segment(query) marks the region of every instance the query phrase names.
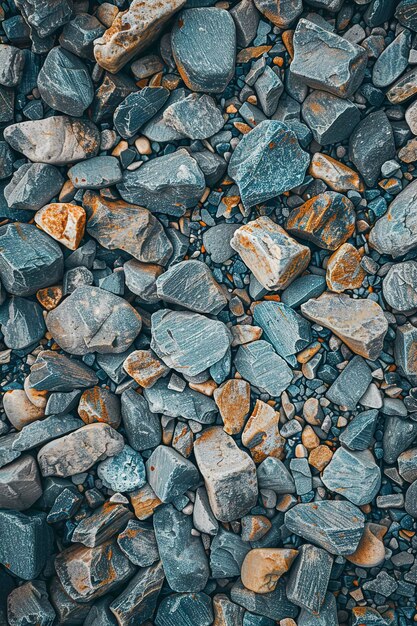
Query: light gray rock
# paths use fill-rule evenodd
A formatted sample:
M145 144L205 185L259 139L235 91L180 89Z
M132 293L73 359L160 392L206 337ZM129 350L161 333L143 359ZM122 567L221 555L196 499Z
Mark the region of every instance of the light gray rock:
M49 600L47 588L45 582L41 580L34 580L26 583L12 590L7 599L7 607L8 623L12 626L22 626L26 623L35 623L39 626L52 626L56 617L55 611Z
M192 139L206 139L214 135L223 128L225 121L221 111L217 106L216 101L211 96L192 93L186 97L168 106L163 113L163 120L170 126L183 136Z
M178 391L169 387L169 382L166 378L158 380L151 388L144 389L144 397L148 401L150 410L154 413L162 413L171 417L179 417L196 421L205 424L210 424L214 422L217 412L217 408L215 403L212 398L186 387L182 390Z
M45 333L46 329L42 310L39 304L30 300L16 296L13 296L0 307L0 323L5 345L9 348L16 350L24 349L41 340Z
M290 384L292 379L292 371L283 359L277 355L270 343L263 340L258 340L245 345L240 346L235 357L235 365L237 370L242 377L263 392L275 397L280 395Z
M153 452L146 464L147 475L149 483L158 498L163 502L170 502L178 496L183 495L187 490L195 488L198 484L200 480L198 472L194 464L175 450L165 445L159 445Z
M207 252L210 256L212 262L221 264L230 259L235 252L231 246L230 242L235 232L239 228L239 224L229 224L225 222L211 227L204 231L203 236L203 243Z
M364 359L359 356L355 356L350 361L330 387L326 394L327 399L339 406L345 406L351 410L355 410L357 404L366 391L372 381L372 372Z
M386 301L392 308L398 311L409 311L417 307L417 262L413 261L405 261L405 262L392 265L383 280L383 294Z
M203 533L210 535L216 535L219 528L219 524L212 511L209 501L207 492L204 487L198 487L195 493L195 499L193 511L193 524L196 529Z
M271 343L277 353L285 359L296 354L305 348L312 341L312 337L309 323L304 318L299 315L290 307L284 304L271 301L264 301L255 306L253 315L255 324L262 328L263 332L263 338Z
M146 400L132 389L128 389L121 394L121 411L124 428L128 442L133 449L140 451L153 448L159 444L161 440L161 426L159 418L150 409Z
M100 189L104 187L108 187L122 181L122 174L118 159L111 156L98 156L74 165L68 170L68 176L76 189Z
M351 451L341 447L334 454L330 462L326 467L322 475L322 481L329 490L338 493L342 495L353 503L359 506L370 503L376 496L381 485L381 474L372 454L369 450L355 451Z

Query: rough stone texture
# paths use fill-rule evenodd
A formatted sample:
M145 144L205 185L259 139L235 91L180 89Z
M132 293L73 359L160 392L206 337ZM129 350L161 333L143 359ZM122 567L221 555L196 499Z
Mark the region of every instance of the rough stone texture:
M38 469L35 460L30 455L20 457L20 458L0 469L0 508L5 509L13 509L19 511L27 509L42 495L42 488Z
M12 626L23 626L23 624L36 624L40 626L52 626L55 620L56 614L54 609L49 600L46 584L43 580L28 582L12 590L7 599L7 609L8 623Z
M44 335L46 330L41 307L35 302L22 298L13 295L7 302L0 307L0 323L5 345L9 348L16 350L24 349L40 341Z
M56 166L40 163L22 165L14 174L11 180L4 189L4 196L8 206L11 209L34 210L40 209L59 193L65 181Z
M371 113L360 122L351 135L349 141L349 157L363 177L366 184L370 187L374 186L380 173L381 167L385 162L395 157L395 147L394 138L391 126L386 115L382 110Z
M93 370L81 362L71 359L64 355L53 351L46 350L39 353L29 375L29 386L34 389L40 391L54 391L69 392L74 390L92 386L98 383L98 379Z
M148 567L139 571L122 592L110 605L110 609L117 619L119 624L126 625L131 624L138 621L143 623L146 620L152 618L157 604L158 596L163 584L165 576L161 561L154 566Z
M326 282L329 290L340 293L346 290L359 289L361 286L366 275L365 271L361 265L361 255L357 249L349 243L345 243L333 253L328 262L326 270Z
M211 602L211 598L204 593L185 593L181 594L174 594L164 599L159 606L155 620L155 626L175 626L179 621L186 626L190 626L193 624L200 626L210 626L213 622L213 615Z
M256 463L260 463L269 457L279 458L283 457L285 441L279 431L279 413L270 406L261 400L257 400L253 411L246 424L242 433L242 441L243 445L250 449L251 456Z
M250 551L247 555L242 565L241 578L243 585L248 589L260 594L269 593L275 589L280 577L290 569L293 561L297 555L299 551L291 549L269 548L258 548Z
M86 216L84 209L74 204L66 203L52 203L45 206L36 213L35 218L35 223L44 231L54 239L71 250L77 249L84 235Z
M237 447L232 438L224 432L221 427L213 427L206 430L196 441L194 445L194 451L198 467L204 479L212 511L217 519L224 522L234 520L245 514L255 505L258 491L255 465L249 456Z
M250 385L245 381L237 379L229 379L214 391L214 399L218 408L223 421L225 432L231 435L240 433L244 425L245 421L250 409Z
M333 559L328 552L310 544L304 544L299 547L298 556L293 564L290 572L286 589L288 599L295 604L316 615L320 613L322 606L324 602L333 564Z
M345 406L351 410L355 410L357 404L365 393L372 381L372 371L361 356L355 356L348 363L326 393L327 398L336 405Z
M260 12L269 20L278 27L286 30L302 12L303 9L302 0L255 0L255 5Z
M312 341L310 326L306 320L300 316L290 307L284 304L270 301L265 301L255 306L254 311L254 322L263 329L263 338L270 342L277 353L285 359L290 356L296 354L305 348Z
M136 135L140 128L153 118L159 110L163 107L169 96L169 90L163 87L151 87L146 87L139 91L130 94L119 104L114 113L113 119L116 130L123 138L128 139Z
M409 311L417 307L417 287L416 283L417 279L417 263L414 261L406 261L406 262L395 264L391 266L383 281L383 291L384 297L389 306L398 311Z
M234 151L228 167L228 174L238 185L243 204L248 208L258 203L266 201L295 187L303 182L306 170L309 164L309 156L300 148L296 134L285 124L277 120L265 120L260 123L250 132L243 137Z
M139 350L131 352L124 362L123 365L124 370L141 386L147 388L152 386L155 382L169 373L169 369L164 364L151 350Z
M68 170L68 175L73 185L77 189L100 189L118 183L122 180L122 173L118 159L112 156L98 156L74 165Z
M162 379L150 388L144 390L144 396L148 402L150 410L154 413L161 413L173 417L181 417L185 419L194 420L203 424L211 424L215 419L217 411L214 401L210 398L196 391L186 387L181 391L169 388L167 379Z
M337 614L336 600L334 594L327 591L324 602L321 608L320 614L316 616L311 614L310 610L302 609L297 621L298 626L327 626L330 624L336 624L338 619Z
M369 450L357 451L353 451L347 450L341 447L335 453L323 473L322 478L323 482L328 489L342 495L353 503L359 506L370 503L378 493L381 483L381 474L379 468L376 464L372 454Z
M128 523L126 527L118 536L118 545L132 563L141 567L147 567L159 560L159 554L156 542L155 534L153 528L146 523L137 521L132 519Z
M231 598L234 602L250 611L269 619L279 621L286 618L295 618L298 613L298 608L288 600L285 590L285 581L283 579L279 581L275 590L271 592L263 594L259 594L245 588L239 579L233 586L230 593Z
M352 450L366 450L371 444L378 418L378 410L368 410L354 416L339 437L340 442Z
M15 436L12 444L13 450L20 451L26 451L42 445L53 439L60 437L78 429L83 426L83 422L77 418L70 415L52 415L44 419L35 421L23 427L21 431Z
M357 548L354 553L346 557L350 562L361 567L376 567L382 563L385 559L385 548L383 539L387 531L386 527L375 523L367 523L365 526L364 532Z
M90 515L81 519L73 533L72 538L72 543L81 543L86 546L92 548L98 546L112 537L121 529L132 516L132 513L124 505L107 502L97 509Z
M125 390L121 397L121 412L127 439L132 448L139 451L149 449L159 445L161 438L161 427L159 418L151 412L146 400L132 389Z
M97 474L103 483L105 487L117 492L130 492L143 486L146 481L145 467L140 453L134 450L130 446L125 445L122 451L106 459L100 463L97 468Z
M319 153L315 153L312 158L309 172L314 178L322 180L334 191L343 193L355 190L359 192L364 192L364 184L359 175L352 169L341 162L325 154Z
M399 77L407 67L408 61L409 50L411 46L411 34L409 30L404 30L390 43L376 60L373 67L372 78L373 84L379 88L384 88L388 86L398 79Z
M315 140L321 145L325 145L342 141L348 138L360 120L360 111L353 103L348 100L340 98L324 91L314 90L310 94L304 101L302 105L302 116L305 122L312 132Z
M192 139L206 139L217 133L223 128L225 121L221 111L217 106L216 101L210 96L193 93L184 98L171 104L163 111L163 120L170 126L183 136Z
M397 327L394 349L395 361L400 371L413 385L417 384L417 354L416 350L417 346L417 330L412 324L408 323L407 324Z
M178 496L183 495L187 490L195 488L199 482L199 477L198 472L194 464L185 458L175 450L167 446L159 445L153 452L146 464L147 475L149 483L158 498L163 502L170 502Z
M236 369L243 378L262 391L272 396L279 396L290 385L292 378L292 371L281 357L277 355L270 343L263 340L259 340L240 346L236 355L235 362Z

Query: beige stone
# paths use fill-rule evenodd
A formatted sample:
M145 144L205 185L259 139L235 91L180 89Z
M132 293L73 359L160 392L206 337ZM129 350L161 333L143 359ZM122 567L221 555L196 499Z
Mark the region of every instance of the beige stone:
M136 350L127 357L123 364L123 368L141 387L148 388L153 386L156 381L168 374L169 368L157 357L153 351L149 350Z
M250 387L249 383L241 379L229 379L214 391L214 399L219 409L220 414L223 420L225 432L231 435L240 433L244 425L245 420L250 410Z
M16 430L20 430L26 425L43 418L45 414L44 408L36 406L30 401L24 390L20 389L6 391L3 397L3 405L7 418Z
M295 558L298 554L298 550L274 548L258 548L250 551L246 556L243 562L241 570L241 579L244 586L251 591L262 594L269 593L275 590L278 581L283 574L289 570Z
M269 456L282 459L284 452L285 439L280 435L279 428L279 413L273 409L270 405L258 399L252 413L247 422L242 434L242 444L249 448L255 463L260 463Z
M387 531L386 527L375 523L367 523L365 526L364 532L357 548L353 554L346 556L347 560L360 567L376 567L382 563L385 559L385 549L383 539Z

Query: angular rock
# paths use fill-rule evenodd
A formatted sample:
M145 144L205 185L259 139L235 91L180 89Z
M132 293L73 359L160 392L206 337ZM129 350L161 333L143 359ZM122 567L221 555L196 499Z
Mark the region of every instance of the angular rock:
M184 138L182 134L177 131L165 121L163 117L165 110L172 105L185 99L190 93L187 89L179 88L172 91L164 107L143 127L142 131L143 135L151 141L157 141L163 143L179 140Z
M31 161L59 165L63 165L95 156L99 150L100 140L99 132L96 126L90 121L75 119L64 116L55 116L39 120L27 121L10 125L4 131L4 137L13 149L24 154Z
M167 581L171 589L178 592L187 591L193 593L201 591L207 583L210 572L206 554L200 537L191 534L192 526L192 518L175 509L172 505L168 504L158 508L155 512L153 520L156 539L161 560Z
M377 303L367 299L353 299L344 294L333 294L328 292L316 299L311 299L301 306L302 314L309 319L328 328L344 342L353 352L371 360L377 359L383 348L383 341L389 326L381 308Z
M332 501L324 500L311 503L298 504L285 513L285 524L290 531L320 546L332 554L342 555L348 555L353 553L357 547L362 536L364 528L364 516L360 510L348 501Z
M82 421L77 418L70 415L52 415L44 419L35 421L23 427L21 431L15 436L12 446L13 450L18 451L26 451L45 444L52 439L55 439L78 429L83 425Z
M59 476L66 477L86 471L98 461L119 453L124 447L123 437L106 423L97 423L85 426L61 438L55 440L42 447L38 454L38 462L43 476Z
M357 45L306 19L300 19L295 30L293 43L294 47L294 57L290 69L291 73L308 86L326 91L342 98L350 98L363 81L367 62L367 55L363 48Z
M214 401L210 398L198 392L186 387L181 391L169 388L167 379L161 379L150 388L144 390L144 395L149 404L150 410L154 413L162 413L171 417L181 417L185 419L193 420L205 424L211 424L215 419L217 411Z
M292 372L284 360L278 356L270 344L263 340L259 340L240 346L237 352L235 360L235 365L237 370L241 376L264 393L268 393L271 396L280 396L282 392L290 385L292 378Z
M235 5L230 9L230 13L235 23L237 45L240 47L245 48L252 42L256 35L260 17L258 12L252 0L242 0Z
M288 600L285 590L285 580L279 580L275 590L271 592L263 594L259 594L245 588L239 579L233 586L230 592L231 598L234 602L252 612L270 619L278 621L287 618L295 618L298 613L298 608Z
M30 27L34 30L36 35L40 38L45 38L49 36L59 28L70 20L73 8L72 0L51 0L46 3L39 0L17 0L16 4Z
M156 279L163 273L163 269L160 265L142 263L133 259L124 264L123 268L124 270L126 285L131 292L138 296L141 301L149 303L156 303L159 299L156 290Z
M277 494L288 494L296 492L293 478L288 470L281 460L275 457L269 456L257 467L257 473L259 488L261 489L271 489Z
M41 626L52 626L55 620L56 614L54 609L49 600L46 584L43 580L28 582L12 590L7 599L7 607L8 623L12 626L20 626L34 624Z
M85 546L92 548L98 546L112 537L129 521L133 514L124 506L120 504L114 504L110 502L106 502L105 504L97 509L90 515L80 520L72 535L72 543L81 543Z
M32 210L36 211L45 205L55 196L59 193L64 183L64 179L58 169L52 165L40 163L22 165L14 174L12 179L4 189L4 194L7 204L10 209Z
M145 523L134 520L130 520L123 532L118 535L118 545L132 563L141 567L148 567L159 560L159 554L156 542L155 534L153 529Z
M310 259L310 249L300 244L286 233L284 229L267 217L260 217L255 220L241 227L235 232L230 244L239 254L241 258L264 288L268 290L275 290L284 289L300 274L306 269Z
M233 76L235 67L236 41L236 31L233 19L227 10L210 7L206 8L189 9L181 13L174 25L171 35L172 51L177 68L184 82L190 90L199 92L216 93L223 92ZM223 46L217 46L215 42L220 40Z
M128 626L138 622L143 622L153 617L156 607L158 596L163 584L165 576L161 561L155 565L140 570L138 574L133 578L122 592L110 605L110 610L115 616L119 624L123 626Z
M281 301L286 305L290 307L295 308L299 306L311 298L320 296L326 288L326 282L324 277L311 274L306 274L292 281L290 286L285 289L281 295Z
M377 111L365 117L358 125L350 136L349 145L349 158L355 165L363 177L366 184L370 187L374 186L380 173L381 167L385 162L395 157L396 152L395 147L393 131L386 115L383 111Z
M316 615L320 613L321 608L324 602L333 564L333 559L328 552L310 544L303 544L299 549L298 556L291 568L286 589L288 598L293 603Z
M254 0L256 8L270 21L281 29L287 29L302 12L303 9L302 0Z
M134 450L126 444L123 449L118 453L100 462L97 468L97 474L103 483L104 486L117 492L130 492L143 486L146 481L145 467L140 453Z
M412 448L402 453L398 458L398 471L400 476L406 481L410 483L414 482L417 478L417 448Z
M39 472L35 460L30 455L20 457L20 458L0 469L0 508L5 509L13 509L19 511L25 510L32 506L42 494L42 489Z
M355 451L351 451L341 447L334 454L330 462L325 469L322 475L323 482L329 490L340 494L358 506L370 503L374 499L378 492L381 485L381 474L379 468L376 464L372 454L369 450Z
M98 383L98 379L93 371L83 363L74 359L70 359L66 356L55 351L50 351L46 350L39 353L29 375L29 386L34 389L40 391L58 391L67 392L92 386Z
M249 511L256 503L258 491L255 465L249 456L237 447L233 439L220 427L211 427L203 432L194 445L194 451L198 467L204 479L212 511L218 520L226 522L236 520Z
M343 243L332 255L328 261L326 272L326 280L329 290L340 293L346 290L359 289L366 275L365 271L361 265L361 254L355 247L348 243Z
M243 626L243 619L245 614L245 610L229 600L228 596L224 594L216 594L213 598L214 621L214 625L219 626ZM247 624L246 626L251 626Z
M253 315L255 323L263 329L263 338L270 342L278 354L285 359L303 350L312 340L310 326L306 320L299 315L290 307L284 304L271 301L264 301L255 306Z
M417 357L416 353L417 339L417 329L412 324L408 323L397 327L394 348L395 362L401 374L405 376L413 385L417 384Z
M57 307L48 313L46 322L48 330L60 346L63 349L71 354L83 355L95 351L99 353L117 353L124 352L132 343L140 331L142 325L140 316L132 306L125 300L107 291L94 287L80 286Z
M413 442L417 436L417 424L411 420L405 419L399 419L398 416L387 416L385 420L385 424L383 440L384 460L387 464L392 464L396 462L399 455L407 449Z
M108 390L98 387L93 387L83 392L81 396L78 407L78 413L85 424L100 422L104 422L117 429L119 427L121 418L120 409L120 402L119 398Z
M210 626L213 622L213 616L211 598L204 593L185 593L181 594L173 594L165 598L159 606L155 620L155 626L175 626L178 620L185 626Z
M175 450L167 446L159 445L153 452L146 464L147 475L149 483L158 498L163 502L170 502L178 496L183 495L187 490L195 488L200 481L197 469L193 463L185 458Z
M126 171L123 177L123 182L117 186L119 193L126 202L131 202L145 207L152 211L179 216L183 214L187 208L194 207L202 196L205 189L205 181L204 176L196 161L185 149L181 148L174 152L154 159L146 163L138 169L133 171Z
M159 444L161 440L161 427L159 418L153 413L150 410L146 400L132 389L125 390L121 397L121 412L127 439L132 448L139 451L153 448Z
M242 540L240 536L220 528L220 530L213 539L210 546L210 559L211 577L218 579L239 576L243 562L250 549L250 545Z
M213 186L221 179L227 168L227 163L221 156L216 153L213 153L208 150L202 150L197 152L193 152L193 155L205 177L207 186ZM227 253L223 250L223 254ZM220 225L225 226L225 223Z
M93 49L94 40L102 36L106 29L100 21L95 17L86 13L79 13L65 25L59 38L59 42L61 46L79 57L90 60L94 60Z
M169 373L169 369L164 364L151 350L137 350L129 354L123 364L124 370L142 387L147 388L152 386L155 382Z
M251 455L255 463L260 463L269 457L272 457L281 459L283 456L285 441L280 434L278 425L280 415L274 408L264 402L257 400L253 411L246 424L242 434L242 441L243 445L250 449Z
M0 323L5 345L9 348L16 350L24 349L40 341L44 336L46 329L40 305L33 301L15 296L12 296L5 304L0 307Z
M417 278L417 263L414 261L406 261L391 266L383 281L383 294L386 301L392 308L398 311L409 311L417 307L417 292L415 287Z
M245 421L250 409L250 385L245 381L238 379L229 379L214 391L214 399L218 408L223 421L225 432L231 435L240 433L244 425Z
M372 371L361 356L355 356L350 361L330 387L326 394L327 398L336 405L345 406L350 410L355 410L357 404L365 393L372 381Z
M0 49L0 84L9 87L14 87L18 85L22 77L25 60L25 58L22 50L14 46L1 44Z
M206 139L214 135L222 129L225 123L221 110L217 106L216 101L210 96L193 93L184 98L171 104L163 111L163 120L170 126L183 136L195 140L200 139Z
M352 190L360 192L364 192L364 184L359 175L352 169L341 162L325 154L319 153L315 153L312 158L309 173L313 178L322 180L334 191L343 193Z
M159 110L163 107L169 96L169 91L164 87L153 87L149 86L130 94L119 104L114 113L113 121L116 130L124 139L128 139L136 135L140 128L153 118Z
M35 216L35 223L44 231L54 239L71 250L77 249L84 235L86 216L84 209L74 204L66 203L52 203L45 206L38 211Z
M122 174L118 159L112 156L97 156L85 161L83 161L72 166L68 171L68 175L73 185L77 189L100 189L118 183L122 180Z
M300 148L296 134L285 124L277 120L264 120L242 138L233 153L228 166L228 174L238 185L243 204L247 208L275 197L303 183L306 170L309 164L309 155Z
M337 609L335 595L330 592L326 592L325 599L320 611L319 615L313 615L310 611L303 608L298 618L297 622L298 626L328 626L331 624L336 624L338 619L337 614Z
M340 98L330 93L324 91L314 90L310 94L304 101L302 105L302 116L305 122L312 132L315 140L321 145L325 145L342 141L348 138L360 120L360 111L353 103L348 100Z
M368 410L355 415L340 435L339 439L342 444L353 450L365 450L370 447L378 419L378 410Z
M372 77L372 81L375 86L379 88L385 88L397 80L407 67L409 51L411 46L411 33L407 30L403 30L383 51L379 57L377 58L373 67Z
M413 518L417 518L417 481L414 481L408 488L405 495L405 509L408 514Z

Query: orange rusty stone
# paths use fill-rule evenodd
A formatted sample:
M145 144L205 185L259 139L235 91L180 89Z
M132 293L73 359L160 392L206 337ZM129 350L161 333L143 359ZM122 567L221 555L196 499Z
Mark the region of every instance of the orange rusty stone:
M268 404L258 399L252 413L247 422L242 434L242 441L243 445L250 449L252 457L256 463L260 463L269 456L282 459L284 454L285 439L280 435L279 428L279 422L280 414L276 411Z
M253 59L256 59L260 57L264 54L269 52L272 47L271 45L263 45L261 46L249 47L241 50L238 54L236 59L236 63L239 64L246 63Z
M145 520L152 516L157 507L161 505L162 501L158 498L148 483L147 482L144 486L137 490L129 493L130 500L136 517L140 520Z
M84 391L80 399L78 407L78 414L85 424L92 424L98 422L106 423L116 429L119 427L121 421L120 404L119 397L112 393L108 390L95 386Z
M322 472L332 459L333 453L328 446L324 445L319 445L310 452L308 460L309 464L320 472Z
M414 139L409 140L406 145L401 148L398 153L398 156L401 161L405 163L414 163L417 159L417 138L412 138Z
M296 355L297 362L303 364L307 363L311 360L313 356L318 353L321 348L321 342L316 341Z
M218 408L223 421L225 432L230 435L237 434L241 432L250 409L250 384L242 379L230 379L221 385L214 393L214 399Z
M151 387L162 377L166 376L170 369L160 360L152 350L136 350L127 357L123 364L123 369L142 387L147 388Z
M317 448L320 444L320 440L311 426L307 424L304 429L301 436L302 442L306 449L310 451Z
M326 273L326 282L329 290L340 293L348 289L356 289L360 288L365 277L365 272L361 266L361 256L358 250L351 244L345 242L337 251L333 253L328 262Z
M281 38L282 36L282 42L284 45L291 59L291 61L294 57L294 48L293 44L294 34L294 30L287 30L282 33Z
M264 594L274 591L281 576L289 570L294 560L298 554L298 550L282 548L257 548L250 551L246 556L243 562L241 570L241 579L244 586L248 589L256 593Z
M232 336L232 347L249 343L257 340L261 338L263 332L261 328L257 326L244 324L232 326L231 330Z
M84 235L86 220L86 214L84 209L80 206L68 203L52 203L45 206L36 213L35 218L35 222L40 228L57 241L71 250L77 249Z
M214 393L218 386L213 379L208 379L210 380L200 383L194 383L190 382L189 385L190 388L209 397L213 396Z
M392 104L400 104L409 99L417 94L417 69L414 67L396 81L387 92L386 96Z
M388 529L385 526L374 523L365 524L364 532L357 548L354 553L346 557L347 560L360 567L376 567L382 563L385 559L385 550L383 539Z
M314 153L309 170L309 174L314 178L323 180L333 191L344 192L351 190L355 190L360 192L364 192L364 184L359 175L349 167L325 154L319 153Z
M271 529L272 525L271 521L264 515L247 515L241 519L242 531L241 536L244 541L257 541L260 539Z
M61 300L63 296L63 290L61 286L52 286L50 287L44 288L37 291L36 295L37 299L42 306L48 311L52 310L57 307Z

